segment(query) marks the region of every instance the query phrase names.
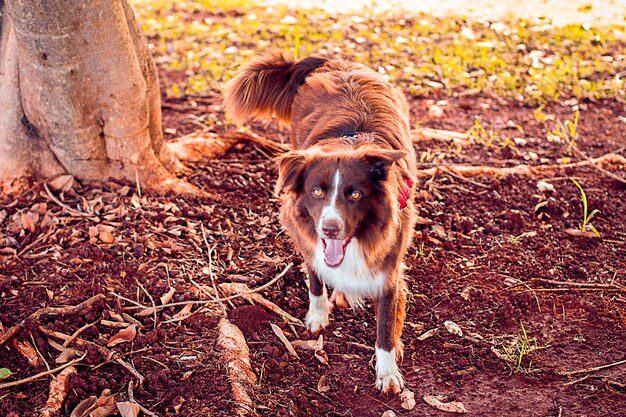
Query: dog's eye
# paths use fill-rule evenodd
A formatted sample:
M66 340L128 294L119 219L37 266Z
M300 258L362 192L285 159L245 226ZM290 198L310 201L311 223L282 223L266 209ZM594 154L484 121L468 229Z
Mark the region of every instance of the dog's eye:
M360 192L361 191L355 190L350 194L350 199L355 201L360 199L362 197L362 193Z
M322 198L324 194L323 190L321 188L317 187L312 190L312 195L316 198Z

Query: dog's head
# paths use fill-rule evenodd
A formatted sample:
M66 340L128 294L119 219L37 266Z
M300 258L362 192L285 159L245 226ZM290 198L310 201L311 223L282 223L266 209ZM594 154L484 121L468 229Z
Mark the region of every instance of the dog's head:
M390 178L390 171L394 163L405 156L407 152L370 147L347 151L335 152L313 148L305 150L289 152L278 159L279 177L276 189L277 194L285 193L295 200L295 205L300 221L306 222L308 227L302 228L317 236L308 236L312 239L320 238L324 249L324 260L329 267L339 266L343 260L346 247L355 236L360 241L370 239L377 234L372 230L378 228L381 232L393 218L392 214L397 208L397 178Z

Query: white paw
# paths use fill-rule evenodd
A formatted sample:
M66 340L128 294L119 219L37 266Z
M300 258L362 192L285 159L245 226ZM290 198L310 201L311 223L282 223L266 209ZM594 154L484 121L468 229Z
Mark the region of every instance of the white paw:
M377 347L376 350L376 369L377 373L376 386L380 390L385 394L398 394L403 390L404 382L396 362L396 354L395 349L387 351Z
M317 333L317 332L329 325L329 316L330 304L328 301L325 291L321 296L315 296L309 292L309 300L310 298L309 308L305 320L306 328L313 333Z
M402 392L404 385L403 378L399 372L395 375L378 375L376 385L379 390L384 394L398 394Z

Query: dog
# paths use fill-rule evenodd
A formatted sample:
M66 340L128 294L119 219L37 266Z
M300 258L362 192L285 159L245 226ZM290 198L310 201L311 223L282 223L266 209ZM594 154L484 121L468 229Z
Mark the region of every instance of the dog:
M364 299L372 299L376 310L376 385L383 393L398 394L405 386L397 363L402 359L403 345L400 339L405 318L405 285L403 259L412 241L417 212L410 196L415 189L416 158L410 135L408 104L402 92L390 84L378 73L358 63L312 56L297 61L280 52L271 51L250 62L224 88L224 107L234 120L242 121L249 117L276 120L291 127L291 150L278 158L278 178L275 191L281 198L280 220L305 263L309 280L309 305L306 321L306 328L314 333L327 326L332 305L327 296L326 285L334 288L333 297L338 304L344 299L353 306L361 306Z

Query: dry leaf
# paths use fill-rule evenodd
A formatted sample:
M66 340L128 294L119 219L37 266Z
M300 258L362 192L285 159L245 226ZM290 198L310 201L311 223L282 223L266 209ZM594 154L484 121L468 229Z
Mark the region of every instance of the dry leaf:
M446 330L450 333L454 335L462 337L463 335L462 329L461 329L459 325L452 321L447 320L443 323Z
M108 417L116 412L115 398L108 389L103 391L102 395L98 398L91 396L78 404L72 412L70 417Z
M35 232L36 228L36 224L38 220L39 216L38 214L30 212L28 212L23 214L22 213L21 218L22 228L27 231L31 233Z
M177 313L171 318L175 320L180 320L190 316L193 305L192 303L188 303Z
M111 233L108 231L104 230L100 232L98 236L100 240L104 243L109 244L113 243L115 240L115 239Z
M85 415L85 413L88 413L95 403L97 399L97 397L95 396L91 396L83 400L75 407L70 416L71 417L81 417Z
M137 403L129 402L117 402L117 408L122 417L137 417L141 409Z
M416 403L413 392L407 389L406 389L399 395L401 402L401 407L407 410L412 410L416 405Z
M599 238L599 236L593 232L591 231L582 231L578 229L570 229L572 228L564 230L566 233L572 236L580 237L593 238Z
M78 357L82 356L85 352L77 350L78 349L72 348L65 348L55 360L55 363L60 364L66 363Z
M136 316L143 317L149 316L154 314L155 310L156 311L154 307L148 307L135 314Z
M380 416L383 417L396 417L396 414L391 410L387 410Z
M442 395L424 395L423 400L429 405L442 411L454 413L467 413L467 409L465 407L463 403L455 401L451 402L444 402L446 397Z
M110 347L123 343L133 341L136 336L136 324L132 324L126 328L121 330L115 335L110 338L107 342L107 346Z
M318 350L323 350L323 336L321 333L319 337L317 340L297 340L292 343L293 345L304 349L317 351Z
M48 182L48 185L55 191L60 191L67 192L73 187L74 183L74 177L71 175L62 175Z
M327 366L329 366L328 357L325 351L323 350L317 350L314 354L315 357L323 364Z
M297 340L293 342L292 341L292 345L306 350L318 350L317 345L318 347L318 341L316 340Z
M168 304L171 300L176 291L175 288L171 287L167 293L160 297L160 300L162 305Z
M417 337L417 340L422 341L427 339L433 336L438 332L437 328L435 328L430 330L429 330Z
M285 346L290 354L294 357L298 359L300 359L298 355L292 345L284 334L284 333L281 328L276 325L272 323L270 323L270 325L273 331L278 337Z
M317 385L317 391L321 393L322 393L326 392L330 390L330 386L327 384L326 379L326 375L322 375Z

